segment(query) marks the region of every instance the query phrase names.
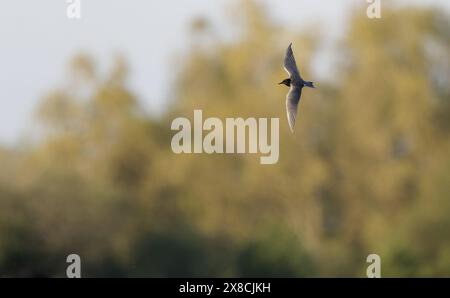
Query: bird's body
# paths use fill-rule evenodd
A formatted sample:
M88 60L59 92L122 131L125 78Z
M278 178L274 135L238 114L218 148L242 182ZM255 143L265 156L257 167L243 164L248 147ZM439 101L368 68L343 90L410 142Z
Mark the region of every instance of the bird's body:
M302 92L303 87L308 87L315 88L313 82L305 81L302 78L296 64L292 49L292 42L287 49L286 54L284 60L284 68L289 75L289 78L284 80L278 84L284 84L290 88L288 93L286 97L286 103L287 117L291 132L293 132L296 118L298 104L300 100Z

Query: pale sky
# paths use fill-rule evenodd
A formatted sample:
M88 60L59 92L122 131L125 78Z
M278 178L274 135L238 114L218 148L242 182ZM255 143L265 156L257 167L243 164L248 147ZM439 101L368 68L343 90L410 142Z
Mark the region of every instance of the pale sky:
M0 0L0 144L14 144L32 123L32 111L45 93L64 82L67 60L81 51L91 54L101 65L110 63L113 54L118 52L124 54L130 64L130 87L149 111L159 111L168 97L168 84L171 78L168 67L170 58L175 54L182 51L187 42L186 35L187 31L186 26L194 17L205 16L222 29L226 25L224 8L233 0L166 0L162 1L144 0L82 0L82 18L78 20L69 20L66 15L66 0ZM300 28L312 21L318 21L338 34L345 16L353 5L367 2L359 0L260 0L270 8L271 16L279 23ZM429 0L403 1L396 2L441 6L450 11L450 0Z

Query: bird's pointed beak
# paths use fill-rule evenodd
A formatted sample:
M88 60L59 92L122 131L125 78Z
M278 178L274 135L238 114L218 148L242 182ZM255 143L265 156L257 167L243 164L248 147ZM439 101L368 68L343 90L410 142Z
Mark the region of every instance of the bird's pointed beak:
M277 84L280 84L278 85L283 84L283 81Z

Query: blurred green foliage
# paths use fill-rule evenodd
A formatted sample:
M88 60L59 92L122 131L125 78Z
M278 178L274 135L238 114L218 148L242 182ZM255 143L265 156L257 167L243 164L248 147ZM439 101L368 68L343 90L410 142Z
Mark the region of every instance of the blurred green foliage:
M80 54L71 61L68 83L48 94L37 109L38 120L36 127L39 137L18 148L0 148L0 276L65 276L65 257L73 252L81 255L83 276L130 276L171 277L244 276L248 277L365 276L367 254L378 253L382 260L382 276L450 276L450 29L448 16L433 10L407 8L384 10L382 20L370 20L358 12L351 17L346 36L336 48L340 63L335 67L332 81L316 82L318 89L304 91L294 136L290 134L285 117L285 89L275 84L287 76L281 67L287 36L294 36L295 52L304 77L313 80L309 64L321 41L320 34L287 31L270 21L264 9L251 1L243 1L233 20L240 37L228 42L220 40L206 21L194 21L189 52L182 57L186 62L178 69L175 92L166 114L158 119L146 115L135 96L127 86L128 69L124 59L118 56L110 73L102 77L90 56ZM177 116L192 117L192 110L202 108L205 117L280 117L280 161L274 166L261 166L255 157L247 155L177 155L172 152L170 122Z

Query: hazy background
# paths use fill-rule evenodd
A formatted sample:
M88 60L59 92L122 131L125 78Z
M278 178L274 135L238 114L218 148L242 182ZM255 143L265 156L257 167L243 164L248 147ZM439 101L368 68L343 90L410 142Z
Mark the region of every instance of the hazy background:
M130 77L130 86L139 96L146 110L152 113L162 112L170 95L168 85L175 78L170 69L171 60L185 51L189 42L188 34L190 21L197 17L205 17L212 21L216 31L226 38L234 38L234 32L226 22L226 16L234 9L229 1L219 0L212 1L202 0L177 1L171 0L161 2L155 1L133 0L125 2L120 0L91 0L82 2L82 20L69 20L66 16L66 1L43 0L38 2L27 0L2 1L0 13L0 32L1 44L0 66L0 99L2 103L7 102L0 111L0 143L13 144L26 132L31 123L29 119L40 96L55 84L63 81L68 57L83 51L95 55L97 62L106 68L113 53L122 53L126 56L132 70ZM264 4L270 11L268 18L286 27L301 28L311 23L320 24L326 39L314 69L318 76L326 76L329 66L329 40L343 34L345 30L345 17L349 15L352 6L363 5L360 11L364 13L365 1L349 0L341 0L336 3L310 0L297 1L287 0L265 0L257 2ZM395 1L400 4L408 3L426 6L435 6L450 9L450 2L443 0ZM290 39L287 35L285 43Z
M82 20L67 20L65 1L11 1L1 4L0 17L0 163L0 276L65 276L66 256L74 252L81 255L83 276L361 276L365 276L367 254L376 253L382 257L382 276L450 276L450 48L449 3L445 1L382 1L382 19L367 19L365 1L126 1L82 0ZM280 117L280 160L276 165L262 166L254 155L175 155L171 150L171 121L177 116L191 117L194 109L202 108L204 117ZM290 134L285 117L285 88L276 84L287 76L281 65L286 47L291 41L304 78L315 82L317 89L304 91L294 135Z

